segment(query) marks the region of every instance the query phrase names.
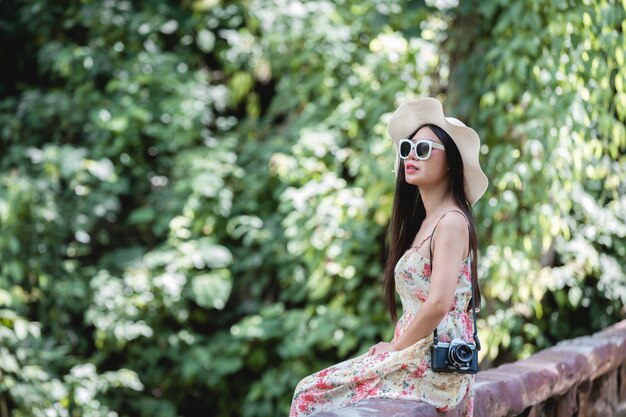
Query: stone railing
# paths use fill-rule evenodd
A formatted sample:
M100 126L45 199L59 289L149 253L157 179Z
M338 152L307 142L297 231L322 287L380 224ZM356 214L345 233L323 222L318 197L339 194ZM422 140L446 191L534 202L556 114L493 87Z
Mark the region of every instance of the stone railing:
M565 341L525 359L480 372L476 377L476 395L474 416L479 417L527 416L532 417L604 417L609 416L626 417L626 319L593 335ZM455 417L460 415L460 409L439 413L429 404L406 401L375 399L369 399L333 412L316 414L315 417L435 417L440 416Z

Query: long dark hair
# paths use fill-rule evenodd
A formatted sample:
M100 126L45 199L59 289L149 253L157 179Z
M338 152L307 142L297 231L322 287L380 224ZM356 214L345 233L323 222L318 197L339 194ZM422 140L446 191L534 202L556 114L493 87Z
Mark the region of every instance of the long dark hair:
M399 260L412 243L425 218L425 208L418 187L407 183L405 179L404 161L400 160L397 176L391 220L389 230L389 252L384 271L384 301L394 323L397 319L396 298L394 270ZM455 201L469 221L470 226L469 241L472 259L471 268L471 281L475 291L475 307L480 308L481 296L478 284L477 267L477 235L471 205L467 200L464 187L463 162L457 146L448 134L438 126L430 124L426 124L415 130L408 138L413 138L420 129L425 126L429 127L445 146L449 169L450 187ZM471 309L471 302L467 309Z

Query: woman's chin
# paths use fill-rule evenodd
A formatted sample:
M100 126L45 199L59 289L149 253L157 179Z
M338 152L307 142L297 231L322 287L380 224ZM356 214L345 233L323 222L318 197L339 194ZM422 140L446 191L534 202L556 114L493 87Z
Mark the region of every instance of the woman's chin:
M419 186L421 182L422 182L418 176L414 175L405 175L405 181L409 184Z

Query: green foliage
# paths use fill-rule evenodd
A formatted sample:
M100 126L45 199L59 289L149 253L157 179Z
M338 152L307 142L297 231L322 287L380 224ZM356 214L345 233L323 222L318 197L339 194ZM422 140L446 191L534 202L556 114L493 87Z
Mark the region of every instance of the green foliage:
M477 207L483 218L482 231L490 240L483 253L481 267L489 317L481 323L486 330L490 358L506 359L528 355L561 339L581 335L603 327L623 316L626 278L623 270L626 231L624 170L626 163L622 88L626 75L618 61L626 44L622 26L626 13L623 6L601 1L592 4L536 3L519 1L498 12L483 4L475 10L469 1L457 13L456 20L475 19L479 21L476 38L496 40L488 44L473 43L463 36L453 36L454 47L464 52L452 66L458 70L450 76L458 80L456 98L459 108L466 108L469 119L481 127L486 166L492 169L490 193Z
M624 179L626 140L625 8L612 2L465 2L453 7L394 1L253 1L232 3L207 0L177 2L71 1L62 4L39 0L1 6L0 39L14 47L1 51L3 62L13 62L0 86L0 231L0 415L31 416L270 416L286 414L296 382L305 375L360 352L393 332L379 296L394 182L392 145L384 130L391 111L403 100L430 94L445 99L447 112L468 121L483 138L482 161L491 186L475 208L480 243L479 270L485 299L479 325L484 338L483 366L526 356L557 341L598 330L622 317L626 298L626 205Z

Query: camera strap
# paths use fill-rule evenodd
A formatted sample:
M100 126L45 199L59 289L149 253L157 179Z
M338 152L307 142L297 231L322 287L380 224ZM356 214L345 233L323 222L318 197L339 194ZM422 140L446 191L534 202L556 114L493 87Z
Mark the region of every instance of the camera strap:
M476 314L475 299L475 291L474 286L471 275L473 256L472 258L471 245L469 251L470 265L469 263L470 271L470 284L472 292L471 301L472 306L473 326L474 331L473 333L473 337L476 349L478 352L481 348L481 347L477 332ZM433 253L432 250L432 240L437 226L440 220L447 214L452 211L455 211L462 214L467 219L467 218L463 213L458 210L452 210L445 213L440 217L435 226L430 236L429 248L430 254L430 266L431 276L433 271L432 264ZM438 341L437 326L434 331L434 344L437 345ZM469 229L469 223L468 225L468 231Z

